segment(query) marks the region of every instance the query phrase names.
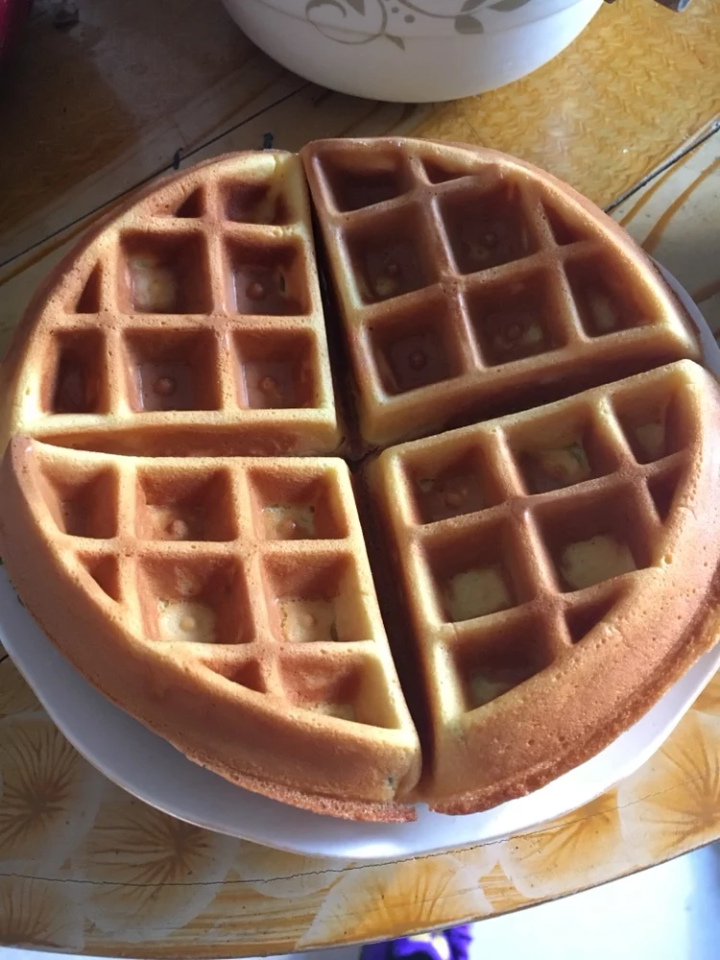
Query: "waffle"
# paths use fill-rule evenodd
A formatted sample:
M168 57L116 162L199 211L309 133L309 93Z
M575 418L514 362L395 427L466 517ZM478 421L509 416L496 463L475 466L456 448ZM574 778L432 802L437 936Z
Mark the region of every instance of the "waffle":
M274 797L338 815L402 820L412 813L399 802L417 782L420 762L417 737L397 680L375 594L347 467L337 458L137 458L70 451L18 436L12 440L2 470L2 554L20 594L55 644L104 694L199 763L236 782Z
M412 819L417 801L451 814L484 809L535 788L592 755L638 718L716 637L720 517L713 501L720 467L720 400L688 319L644 255L598 210L547 174L491 151L405 140L311 143L301 157L274 152L224 156L149 187L103 221L55 270L27 310L0 371L0 552L20 597L57 647L99 690L199 764L259 793L322 813L378 821ZM306 184L325 240L318 271Z
M17 433L83 449L154 455L312 454L333 452L340 444L305 184L299 159L287 153L244 153L200 165L147 190L98 227L52 273L26 313L2 369L2 443Z
M302 152L352 365L362 437L367 446L378 446L534 406L680 358L699 358L699 346L684 314L645 256L607 216L569 188L535 168L494 151L410 140L326 140L308 145Z
M366 480L383 535L384 553L391 556L405 603L389 622L410 624L409 646L419 659L427 714L425 769L420 793L436 811L460 813L484 809L532 790L590 757L642 714L717 637L716 581L720 549L720 515L716 495L720 466L720 392L713 377L692 362L681 362L533 410L388 449L366 467Z

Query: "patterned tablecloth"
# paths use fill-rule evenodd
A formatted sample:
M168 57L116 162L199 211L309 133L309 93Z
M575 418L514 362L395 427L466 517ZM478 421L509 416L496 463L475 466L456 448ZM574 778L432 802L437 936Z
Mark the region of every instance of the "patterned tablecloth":
M6 339L35 284L80 230L125 191L182 157L197 159L238 147L259 146L268 132L279 147L294 148L313 136L406 132L491 145L539 162L606 206L692 292L716 331L720 330L720 134L720 11L715 0L697 0L680 16L646 0L622 0L604 9L571 49L532 76L493 94L439 107L381 105L330 94L286 73L259 54L207 0L108 0L104 4L80 3L81 23L64 34L50 27L50 0L37 0L24 47L12 71L13 93L0 89L0 336ZM455 852L369 866L292 856L206 832L163 815L117 789L80 758L57 731L0 647L0 942L109 955L188 957L270 953L384 937L503 912L590 886L663 860L720 836L720 677L716 677L664 747L638 773L588 806L520 837Z

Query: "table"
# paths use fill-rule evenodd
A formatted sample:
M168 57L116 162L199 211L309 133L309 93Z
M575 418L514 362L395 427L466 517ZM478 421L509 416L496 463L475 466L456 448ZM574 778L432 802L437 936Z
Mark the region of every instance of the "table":
M210 0L83 0L80 24L62 33L51 26L51 0L37 0L24 47L0 91L0 341L4 344L35 284L85 226L132 188L175 163L260 144L268 132L278 147L295 149L310 137L394 132L482 143L515 153L551 170L603 205L692 291L716 331L720 332L720 13L714 0L697 0L680 16L646 0L622 0L604 9L571 48L536 74L497 92L448 105L410 106L371 103L329 93L286 73L253 48ZM370 866L292 856L212 834L162 815L114 787L80 758L57 731L0 647L0 943L113 956L210 957L280 952L387 937L508 911L591 886L674 856L720 837L720 676L716 677L662 750L634 776L581 810L523 836L456 852Z

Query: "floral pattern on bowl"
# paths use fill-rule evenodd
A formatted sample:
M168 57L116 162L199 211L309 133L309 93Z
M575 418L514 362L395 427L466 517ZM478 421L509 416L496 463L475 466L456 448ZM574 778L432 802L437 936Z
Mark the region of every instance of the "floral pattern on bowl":
M577 37L601 6L604 0L222 0L227 10L252 42L282 65L314 83L342 93L378 100L411 103L458 99L511 83L548 62Z
M405 46L403 37L393 31L393 20L403 23L405 28L424 20L441 20L451 24L455 32L461 34L476 34L485 32L480 15L482 7L501 12L510 12L528 4L531 0L496 0L492 3L482 0L465 0L459 11L442 13L428 11L410 0L394 0L391 6L386 0L306 0L305 17L324 35L339 42L349 44L367 43L384 37L403 50ZM369 32L356 39L338 35L338 31L316 19L312 14L327 7L333 8L346 20L351 10L363 19L362 27ZM342 33L349 32L346 27Z
M324 36L339 43L353 46L367 44L379 39L386 39L402 50L406 49L404 37L444 34L474 35L506 29L527 22L549 16L561 9L571 6L578 0L455 0L451 2L435 0L259 0L264 4L297 18L306 20Z

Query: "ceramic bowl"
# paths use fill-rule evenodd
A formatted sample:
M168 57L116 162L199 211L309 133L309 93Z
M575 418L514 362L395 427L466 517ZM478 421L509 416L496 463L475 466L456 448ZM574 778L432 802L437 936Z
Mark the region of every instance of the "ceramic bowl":
M471 95L507 84L533 71L558 54L583 30L604 0L222 0L230 14L255 44L288 69L318 84L348 94L386 101L413 102L443 101Z

